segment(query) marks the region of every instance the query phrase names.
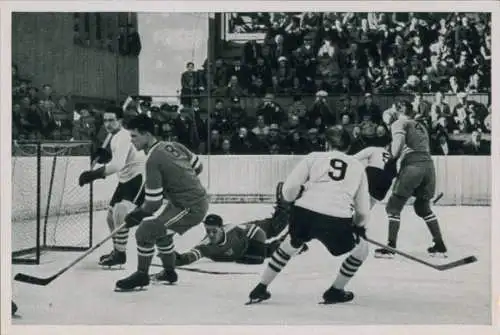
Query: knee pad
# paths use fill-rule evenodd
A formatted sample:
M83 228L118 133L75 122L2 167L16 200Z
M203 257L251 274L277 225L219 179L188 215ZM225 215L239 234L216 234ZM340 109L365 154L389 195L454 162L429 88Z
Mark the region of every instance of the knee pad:
M389 215L394 215L399 216L407 200L406 198L393 194L392 194L389 199L385 209L386 209L386 213Z
M422 218L426 217L431 214L432 214L432 211L430 207L430 203L429 200L416 199L413 206L415 211L416 215Z
M116 228L121 225L122 225L124 221L126 216L136 208L136 206L132 203L128 201L121 201L123 202L116 203L112 210L112 214L114 226Z

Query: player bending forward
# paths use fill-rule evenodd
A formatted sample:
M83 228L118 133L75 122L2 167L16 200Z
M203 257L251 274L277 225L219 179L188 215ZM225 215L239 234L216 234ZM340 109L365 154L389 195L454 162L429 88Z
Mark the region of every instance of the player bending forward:
M397 176L396 160L391 160L391 156L389 152L386 148L389 143L391 138L387 137L387 141L383 141L374 146L367 147L354 155L352 156L364 163L368 182L369 192L371 199L371 209L375 205L377 201L382 201L386 196L392 184L393 180Z
M106 219L110 232L123 224L126 215L143 202L144 198L143 181L144 166L146 158L144 152L137 150L132 144L129 131L123 128L122 124L123 114L122 108L114 107L107 108L103 116L104 126L109 136L112 136L109 144L111 155L109 153L109 149L101 148L96 153L97 162L105 165L96 169L83 172L80 176L78 185L82 186L95 180L103 178L116 173L118 176L119 182L110 201ZM128 240L129 228L123 228L113 236L113 251L100 257L99 264L105 266L121 265L126 263L126 248Z
M391 152L394 160L401 158L399 174L395 182L392 193L386 206L386 210L389 220L388 245L395 249L400 225L400 215L405 204L410 197L415 196L414 208L416 215L422 218L426 223L435 244L427 249L430 254L445 253L447 250L443 240L437 218L430 207L430 202L435 193L435 170L429 147L429 135L424 125L413 119L414 112L410 102L404 102L399 105L399 117L391 124L392 138ZM375 249L375 257L382 257L393 258L394 252L383 248Z
M116 290L132 290L138 287L148 286L150 282L149 270L154 253L155 243L164 269L156 276L157 280L173 283L177 281L178 277L175 271L176 259L173 237L175 233L182 234L200 223L206 215L208 208L208 196L198 177L202 169L202 164L197 156L180 143L158 141L154 135L155 128L154 121L145 115L141 114L133 118L128 124L131 134L132 142L138 150L144 150L147 156L146 165L145 202L125 217L126 227L138 226L135 234L137 243L138 257L137 271L128 277L116 282Z
M359 237L365 237L365 224L368 220L370 209L370 202L367 179L364 167L357 159L344 153L350 146L350 135L340 126L328 128L325 134L329 151L311 153L297 165L285 182L283 188L283 200L291 202L297 199L292 207L289 228L289 234L274 253L262 275L260 283L250 292L250 302L257 302L269 299L271 295L266 289L287 263L300 249L305 242L316 239L324 245L332 255L339 256L352 251L342 264L340 271L332 286L322 295L325 303L347 302L353 299L354 294L343 289L356 272L368 255L368 243ZM297 198L303 184L305 188L302 197Z

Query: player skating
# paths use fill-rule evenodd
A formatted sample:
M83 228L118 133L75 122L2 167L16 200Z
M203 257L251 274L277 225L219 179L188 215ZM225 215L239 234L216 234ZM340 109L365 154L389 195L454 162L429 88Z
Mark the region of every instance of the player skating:
M391 155L387 148L391 141L389 136L386 135L379 141L372 146L365 148L352 156L354 157L362 162L366 168L366 172L369 186L369 192L371 199L371 209L378 201L382 201L386 196L397 173L396 162L395 160L391 160ZM384 126L378 126L383 128L385 130Z
M175 271L176 261L173 238L174 234L183 234L203 221L208 209L208 195L198 176L202 169L202 164L197 156L180 143L158 141L154 135L155 129L154 121L145 115L141 114L129 121L128 126L134 146L139 150L144 150L147 155L146 167L145 200L143 204L125 217L126 227L138 226L135 236L137 244L138 258L137 271L116 283L116 290L129 290L150 285L149 270L154 253L154 246L156 246L164 269L157 275L156 279L172 283L177 281L177 275Z
M400 169L390 197L386 206L386 210L389 220L388 245L396 249L397 240L400 224L400 215L405 204L410 197L415 196L414 208L416 215L422 218L426 223L435 244L426 250L431 254L446 253L447 249L444 243L437 218L430 207L430 203L435 194L435 167L430 152L428 131L425 126L413 118L414 112L410 103L405 101L399 104L399 117L391 125L392 138L391 151L394 160L400 158ZM389 250L380 248L375 250L375 256L391 258L394 254Z
M289 234L273 254L262 275L260 282L250 293L250 302L257 302L268 299L271 295L266 288L300 249L305 242L316 239L324 245L332 255L339 256L351 251L350 255L345 259L333 284L323 295L324 303L346 302L353 299L353 293L344 290L345 286L354 275L368 255L368 243L359 237L365 237L365 227L370 211L370 199L367 179L364 167L357 159L345 153L350 143L350 134L340 126L328 128L325 134L329 151L312 153L299 163L288 177L283 186L283 196L285 201L296 201L292 207L289 228ZM304 189L301 197L296 199L303 185Z
M79 185L82 186L95 180L104 178L113 174L117 174L119 182L110 201L106 221L111 232L122 224L126 215L143 202L144 198L143 181L144 166L146 157L143 151L138 151L132 144L129 131L123 128L122 124L123 116L123 110L118 107L108 107L103 115L104 126L111 139L109 143L109 148L100 148L96 154L98 163L105 164L95 169L84 172L79 176ZM99 264L105 266L121 265L126 263L126 249L129 232L129 228L124 228L117 233L113 238L113 251L100 257Z

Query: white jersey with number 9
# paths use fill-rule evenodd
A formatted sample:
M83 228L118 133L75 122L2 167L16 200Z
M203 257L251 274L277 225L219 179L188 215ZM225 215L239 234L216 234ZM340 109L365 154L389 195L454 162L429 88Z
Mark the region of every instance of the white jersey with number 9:
M308 155L296 166L283 185L283 195L286 201L294 201L300 190L300 185L304 185L305 190L300 198L295 201L295 205L322 214L342 218L349 218L353 216L353 210L358 213L363 214L369 213L370 207L370 199L365 168L359 160L340 151L331 151L327 152L314 152Z

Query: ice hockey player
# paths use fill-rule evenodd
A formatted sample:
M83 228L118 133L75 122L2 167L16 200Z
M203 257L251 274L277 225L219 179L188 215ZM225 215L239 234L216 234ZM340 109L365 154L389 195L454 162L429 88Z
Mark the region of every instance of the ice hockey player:
M144 167L146 158L144 152L136 149L132 144L129 131L122 126L123 110L118 107L108 107L103 114L104 126L110 137L109 148L101 148L93 155L102 166L82 173L79 178L79 185L81 186L117 173L119 181L109 204L106 220L110 231L122 225L126 215L143 202L144 198L144 191L143 187L144 179ZM100 257L99 264L108 267L126 264L126 248L128 240L129 228L122 228L113 238L113 251Z
M381 136L373 145L363 149L359 152L353 155L357 159L361 161L365 165L369 188L369 192L371 199L371 209L375 205L377 201L382 201L386 196L392 184L393 180L397 174L396 160L391 160L391 155L387 148L391 141L389 134L384 126L377 126L386 132L385 136Z
M263 301L272 297L266 288L300 249L303 244L313 239L319 240L333 256L338 256L351 252L342 264L336 279L323 295L324 303L348 302L354 298L354 294L343 289L368 256L368 244L364 239L366 230L365 226L370 212L370 201L366 173L363 165L355 158L346 154L350 144L350 134L340 126L335 126L325 130L328 152L314 152L306 156L294 169L285 181L283 188L284 201L295 202L292 207L289 228L289 235L272 255L262 275L260 282L250 293L250 303ZM304 188L301 198L297 198L303 184Z
M132 141L137 150L144 150L147 156L146 164L145 199L143 204L127 215L125 221L128 228L138 225L135 235L137 244L138 258L137 271L127 277L116 282L116 291L122 291L132 290L138 287L148 286L150 282L149 270L154 253L155 243L164 269L156 276L157 280L175 283L178 278L175 270L176 260L173 237L176 233L181 235L202 222L208 210L208 195L198 176L203 168L198 156L179 143L158 141L154 135L155 131L155 122L144 114L140 114L131 119L128 123Z
M393 161L400 158L400 168L390 197L385 209L389 219L388 246L396 248L398 234L400 226L400 215L404 206L410 197L415 196L415 201L413 205L416 215L422 218L426 223L435 244L426 250L432 255L446 253L447 249L443 241L438 221L430 206L431 199L435 196L435 167L430 152L428 131L423 124L414 119L414 111L410 102L404 101L398 104L399 117L391 125L392 138L391 151ZM375 257L392 258L395 254L388 249L380 248L375 250Z
M204 257L205 257L217 262L234 262L244 264L262 264L267 254L266 235L264 231L255 224L246 224L238 225L224 224L222 219L219 215L211 214L205 218L204 223L206 232L206 236L199 245L196 246L186 253L178 254L176 264L178 266L190 264Z

